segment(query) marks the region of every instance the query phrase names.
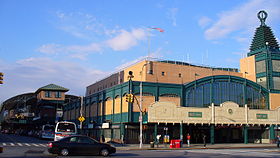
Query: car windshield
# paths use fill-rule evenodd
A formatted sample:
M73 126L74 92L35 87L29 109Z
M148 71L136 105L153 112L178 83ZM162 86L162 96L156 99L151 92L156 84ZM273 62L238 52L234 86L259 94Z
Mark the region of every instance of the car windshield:
M57 131L60 132L75 132L75 125L70 123L60 123L58 126Z

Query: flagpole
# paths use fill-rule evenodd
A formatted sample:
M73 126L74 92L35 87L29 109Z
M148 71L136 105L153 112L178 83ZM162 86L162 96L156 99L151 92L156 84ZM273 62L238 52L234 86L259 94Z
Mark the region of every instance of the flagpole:
M150 38L150 28L148 28L148 57L147 57L149 61L150 53L150 43L151 45Z

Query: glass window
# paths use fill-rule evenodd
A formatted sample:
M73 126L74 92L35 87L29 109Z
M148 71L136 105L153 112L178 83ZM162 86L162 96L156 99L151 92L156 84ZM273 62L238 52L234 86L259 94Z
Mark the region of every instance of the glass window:
M50 98L51 96L51 92L49 91L45 91L45 96L46 98Z
M267 88L267 86L266 77L259 77L261 78L257 78L257 83L266 88Z
M61 92L55 92L55 97L57 98L61 98Z
M166 75L165 74L165 72L162 72L162 76Z
M272 65L274 73L275 72L280 72L280 60L272 60Z
M273 77L274 89L280 90L280 77Z
M256 62L256 73L259 73L266 72L266 67L265 60L260 61Z
M266 102L267 96L258 88L247 85L245 88L245 94L244 91L244 83L240 82L231 81L227 80L222 80L224 81L214 81L212 84L211 82L203 83L199 85L194 85L193 87L186 89L186 106L189 107L206 107L210 106L212 102L213 102L215 106L218 106L223 103L227 101L232 101L238 104L242 107L245 103L245 100L249 108L256 109L265 109L267 108L267 104ZM280 78L279 76L279 82L277 83L280 83Z

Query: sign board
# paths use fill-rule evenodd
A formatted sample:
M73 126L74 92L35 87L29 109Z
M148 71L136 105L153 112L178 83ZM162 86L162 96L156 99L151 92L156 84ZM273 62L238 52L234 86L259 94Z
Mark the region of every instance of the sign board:
M191 117L202 118L202 112L188 112L188 117Z
M81 116L77 119L81 122L85 121L85 118L82 116Z
M102 123L102 128L109 128L110 126L110 124L108 123Z
M268 119L268 114L256 114L256 118L259 119Z

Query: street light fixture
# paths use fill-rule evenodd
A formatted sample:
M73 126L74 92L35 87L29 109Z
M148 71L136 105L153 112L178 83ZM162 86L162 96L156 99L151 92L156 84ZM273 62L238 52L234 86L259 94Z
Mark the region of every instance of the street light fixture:
M142 148L143 146L143 127L142 129L143 123L143 114L142 110L143 94L143 87L142 83L143 69L146 65L147 67L147 63L148 65L149 63L150 62L146 63L142 66L141 73L140 72L141 78L140 85L139 89L140 87L140 114L139 118L140 126L140 137L139 135L140 139L139 137L140 141L140 146L138 147Z

